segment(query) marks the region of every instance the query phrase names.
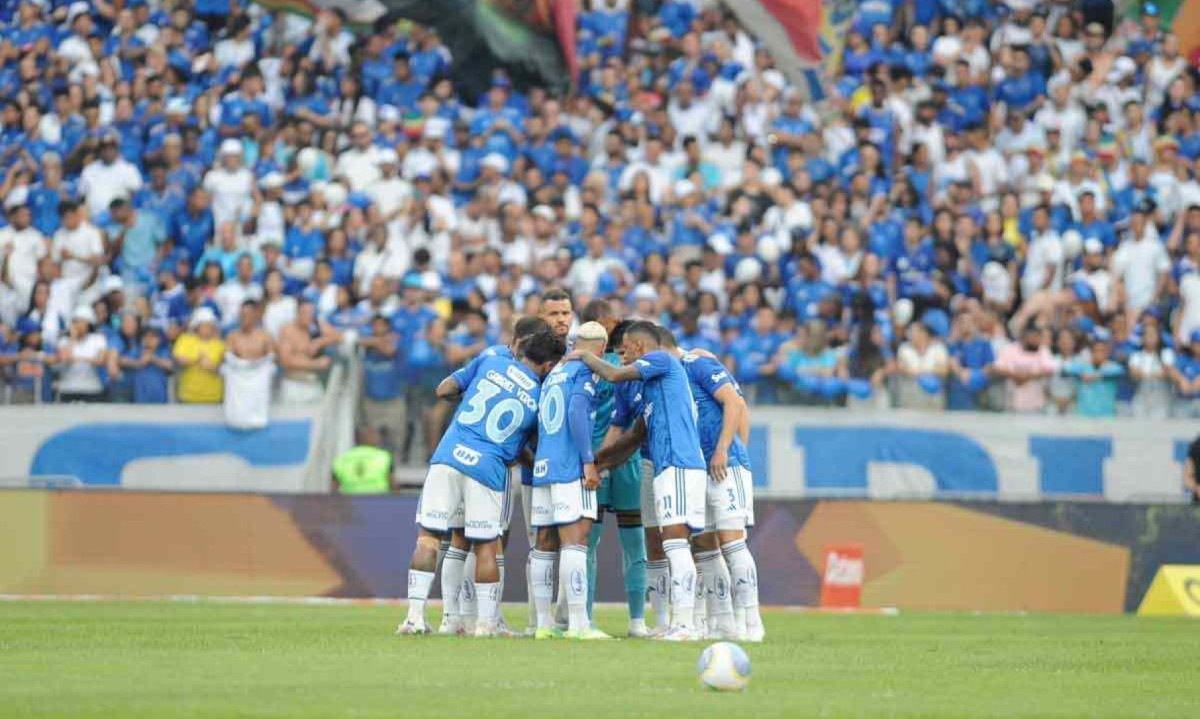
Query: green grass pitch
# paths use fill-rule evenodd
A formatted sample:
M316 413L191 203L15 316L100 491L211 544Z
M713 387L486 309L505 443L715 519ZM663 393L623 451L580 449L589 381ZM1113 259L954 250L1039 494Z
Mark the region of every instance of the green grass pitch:
M840 616L767 612L768 642L749 646L754 678L745 694L718 694L701 689L695 677L695 662L704 644L667 645L643 640L585 643L391 636L404 609L394 606L318 606L143 602L122 603L0 602L0 717L467 717L474 719L545 717L723 717L1176 717L1192 715L1200 702L1195 676L1200 639L1200 624L1183 620L1119 617L904 614L897 616ZM624 612L604 610L600 624L614 633L624 627ZM523 615L523 608L510 607L510 622Z

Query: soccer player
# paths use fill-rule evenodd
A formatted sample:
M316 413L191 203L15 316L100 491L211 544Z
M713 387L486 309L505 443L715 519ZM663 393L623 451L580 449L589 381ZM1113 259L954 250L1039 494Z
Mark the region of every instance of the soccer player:
M753 501L746 486L751 484L749 454L739 435L749 411L735 381L724 364L707 353L689 353L679 349L671 332L660 327L660 342L680 359L688 375L697 412L697 424L708 471L705 532L692 540L704 595L708 601L709 637L761 642L764 634L758 608L756 564L745 542L749 503Z
M420 528L409 571L409 614L396 632L400 634L424 634L430 632L424 610L436 566L439 537L450 530L452 516L461 510L465 537L471 544L476 560L475 576L479 618L475 636L494 636L499 604L499 569L497 558L509 465L515 461L536 421L541 382L566 351L562 340L547 331L529 337L518 349L518 360L494 355L474 364L474 374L464 378L467 388L453 420L434 453L418 506L417 519Z
M463 532L461 512L456 514L451 525L451 535L440 564L443 605L443 617L438 633L451 635L473 632L476 614L475 567L474 555L469 552L469 545ZM509 345L494 345L487 348L467 364L442 381L437 389L438 396L447 402L438 405L438 409L451 407L451 403L458 401L477 372L479 364L490 357L505 357L514 360L522 343L536 333L549 331L549 326L543 319L536 317L522 317L514 323L512 340ZM505 574L504 555L513 500L513 487L509 486L503 519L504 538L497 559L500 569L500 595L503 596ZM497 629L503 634L511 634L501 617Z
M583 362L572 360L561 364L550 372L542 386L538 418L538 441L532 481L532 523L537 529L536 545L531 554L532 583L537 614L536 639L547 639L559 636L583 640L610 639L609 635L591 626L587 605L587 540L597 513L596 491L600 478L593 456L592 442L597 404L596 378ZM551 609L555 580L556 551L561 555L561 570L568 608L568 630L564 635L555 627ZM575 345L580 351L603 352L609 338L603 326L589 321L579 328Z
M573 353L604 380L614 383L636 381L642 382L643 422L648 440L649 457L654 466L653 493L656 520L663 540L663 549L670 567L670 605L672 628L659 638L668 641L691 641L699 639L693 624L696 571L689 544L690 533L704 530L705 516L706 469L695 418L695 408L686 372L679 360L661 349L657 329L652 322L638 321L627 329L624 342L628 358L635 358L632 363L616 367L590 352Z
M646 576L646 547L640 511L641 460L640 452L635 452L627 461L602 473L600 487L597 492L600 515L593 525L588 541L588 612L591 617L597 581L597 550L603 531L603 514L606 510L616 514L623 559L623 576L629 614L628 637L649 637L645 622ZM581 314L582 320L599 322L609 333L609 343L603 355L604 359L617 367L623 362L616 349L621 346L629 322L618 322L608 301L596 300L586 305ZM594 452L600 449L609 433L616 404L616 385L601 380L597 384L598 405L592 443ZM624 387L638 390L638 383L628 383Z

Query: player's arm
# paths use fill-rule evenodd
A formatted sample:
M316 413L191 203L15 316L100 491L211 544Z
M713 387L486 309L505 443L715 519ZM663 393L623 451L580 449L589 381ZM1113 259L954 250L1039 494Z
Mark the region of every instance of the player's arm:
M453 374L441 380L435 391L437 397L448 402L451 402L459 398L463 390L455 376Z
M646 427L643 419L639 418L635 424L627 431L622 432L614 438L611 432L604 445L596 455L596 464L601 469L609 469L619 466L628 460L643 444L646 434Z
M710 476L715 480L719 482L725 479L728 460L728 450L743 423L743 419L746 414L744 401L732 383L726 383L718 388L712 397L722 406L722 427L711 458L709 470Z
M484 358L484 354L480 354L471 360L468 364L452 373L440 382L435 391L436 396L440 399L452 402L459 398L471 382Z
M598 487L600 480L593 453L591 443L592 434L594 430L594 422L591 416L591 397L581 392L574 392L569 398L567 411L568 429L572 443L582 462L584 475L583 480L586 489L594 489Z
M578 359L584 362L590 370L606 381L614 383L642 380L642 372L633 364L628 365L614 366L603 359L590 352L572 352L567 359Z
M744 397L739 394L743 409L739 423L738 430L738 435L742 442L748 446L749 444L750 425L749 418L749 409Z

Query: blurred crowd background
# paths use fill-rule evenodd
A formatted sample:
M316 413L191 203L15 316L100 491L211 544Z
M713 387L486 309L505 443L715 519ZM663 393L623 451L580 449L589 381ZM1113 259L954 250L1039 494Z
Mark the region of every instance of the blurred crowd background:
M285 382L317 384L340 354L363 352L364 388L376 428L418 434L438 379L492 343L503 342L515 315L538 313L543 291L565 288L577 307L606 298L623 314L674 327L683 346L710 350L725 359L755 403L1200 418L1200 108L1196 68L1153 4L959 0L865 0L857 4L841 58L823 80L825 92L790 84L767 50L717 2L588 0L578 7L578 81L562 97L497 72L475 98L459 90L449 71L454 60L433 29L391 19L352 29L339 11L308 18L233 0L0 1L0 362L7 402L220 402L226 358L266 354ZM292 401L310 401L320 393L292 391Z

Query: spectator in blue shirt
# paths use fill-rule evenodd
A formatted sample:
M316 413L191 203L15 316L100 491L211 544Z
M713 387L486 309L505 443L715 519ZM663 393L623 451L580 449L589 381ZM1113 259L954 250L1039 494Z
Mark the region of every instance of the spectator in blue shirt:
M995 359L992 343L980 334L973 315L968 312L957 316L948 348L950 368L947 403L947 410L975 410L980 408L981 399L988 386L988 376Z
M409 56L404 53L397 53L392 61L392 72L391 77L381 83L376 99L379 104L394 106L403 112L415 110L421 95L425 90L425 83L413 76Z
M1046 92L1045 81L1041 73L1031 70L1031 60L1028 48L1024 46L1014 46L1012 50L1012 66L1008 76L996 86L996 100L1005 104L1009 111L1016 111L1029 115L1039 109L1045 100Z

